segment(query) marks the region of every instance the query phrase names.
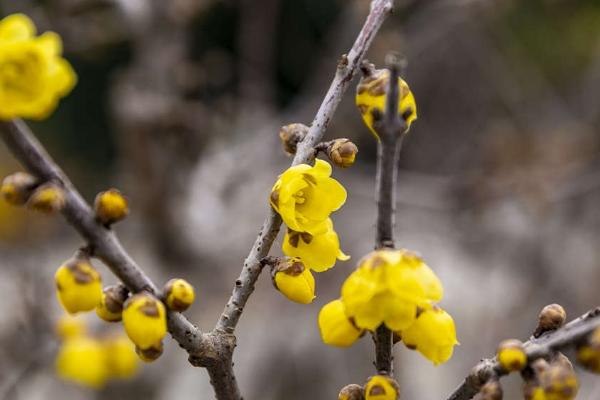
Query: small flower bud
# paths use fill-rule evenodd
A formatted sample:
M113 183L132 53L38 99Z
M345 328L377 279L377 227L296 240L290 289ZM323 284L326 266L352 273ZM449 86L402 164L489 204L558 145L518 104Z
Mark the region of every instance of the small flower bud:
M551 304L544 307L540 313L538 319L538 325L533 335L535 337L539 337L544 333L550 331L556 330L563 326L566 321L566 312L563 307L558 304Z
M92 310L100 303L102 295L102 284L100 275L91 264L90 259L77 257L63 264L57 271L55 275L55 281L59 300L66 311L72 314Z
M156 344L145 349L138 348L137 346L135 350L138 356L142 361L146 363L150 363L158 359L162 355L163 351L163 345L162 341Z
M286 297L290 300L298 303L305 304L312 303L315 297L315 281L313 276L309 269L305 268L304 264L297 258L291 258L280 261L273 267L272 274L275 287Z
M105 351L101 343L96 339L85 336L79 336L64 341L59 350L56 360L56 370L59 376L63 379L74 382L80 385L96 389L101 388L105 384L108 377L108 371L106 363L106 356Z
M99 221L107 225L117 222L125 218L129 213L128 201L121 193L118 189L110 189L100 193L96 196L94 204L94 210Z
M498 379L491 379L484 384L480 391L480 400L502 400L503 394L502 388Z
M130 297L125 303L122 315L123 324L126 332L133 343L142 350L146 350L150 348L156 348L166 334L167 330L166 317L166 311L162 302L149 293L143 292Z
M497 351L497 357L500 364L507 372L521 371L527 364L527 356L524 350L523 343L515 339L510 339L502 342L500 344Z
M578 391L578 383L577 378L570 362L562 353L555 361L551 362L548 368L542 371L539 375L539 379L540 385L543 389L545 394L545 399L558 400L570 400L575 399Z
M327 154L330 160L337 166L341 168L347 168L353 165L357 154L358 153L358 149L356 145L348 139L336 139L327 149Z
M96 314L105 321L110 322L114 322L121 321L122 317L123 305L127 298L128 292L126 288L122 285L116 285L104 288L102 295L101 301L96 308Z
M47 183L37 188L29 198L27 204L30 209L44 213L49 214L55 213L60 211L64 208L66 201L64 190L55 184L51 183Z
M36 178L29 174L24 172L17 172L6 177L3 181L0 187L0 195L4 198L7 203L18 206L24 205L26 203L37 183Z
M363 388L359 385L355 384L350 384L341 389L338 396L338 400L364 400L364 392Z
M287 154L292 155L296 153L298 143L300 143L306 136L310 127L300 123L294 123L282 127L279 132L279 136L282 142L284 149Z
M120 335L112 336L106 339L103 344L104 345L109 373L111 378L125 379L133 377L138 370L139 364L134 345L129 340L125 335L121 334Z
M82 336L86 333L87 329L86 325L83 319L79 317L68 314L63 314L56 323L55 328L57 334L60 338L64 340L75 337Z
M163 292L166 304L169 309L180 312L187 310L195 300L195 292L193 287L190 283L183 279L170 279L165 285Z
M343 302L338 299L326 304L321 310L318 317L318 324L323 342L332 346L343 347L347 347L351 345L362 335L363 331L357 328L350 319L346 316Z
M383 375L376 375L371 377L365 386L365 396L366 400L397 400L399 397L399 387L397 383L391 378L387 376Z
M577 345L577 361L584 367L590 371L600 375L600 328L596 328L587 339Z

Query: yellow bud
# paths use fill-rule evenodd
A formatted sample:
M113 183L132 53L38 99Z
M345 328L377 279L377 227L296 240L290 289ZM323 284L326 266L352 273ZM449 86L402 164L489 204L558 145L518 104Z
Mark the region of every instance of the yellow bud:
M96 314L105 321L110 322L114 322L121 321L122 317L123 305L127 298L128 292L124 286L120 285L115 285L104 288L100 302L96 308Z
M282 294L290 300L298 303L305 304L312 303L315 297L315 281L312 274L302 263L299 259L289 259L278 263L274 270L274 285Z
M540 385L543 389L545 394L544 400L570 400L575 399L578 391L578 382L570 361L563 355L560 353L556 360L551 363L548 367L539 373L539 379Z
M87 328L85 322L82 318L68 314L63 314L56 323L55 328L57 334L60 338L64 340L75 337L85 335Z
M362 335L363 331L357 328L350 319L346 316L343 302L339 298L325 305L321 310L318 317L318 324L323 342L329 345L340 347L347 347L351 345Z
M101 343L94 339L84 336L79 336L65 340L61 346L57 356L55 364L58 375L62 378L87 387L96 388L102 387L105 383L108 377L108 371L106 361L106 353Z
M171 279L166 284L163 291L167 307L175 311L182 312L188 309L195 300L195 292L193 287L190 283L183 279Z
M64 190L58 186L52 183L48 183L37 188L30 197L27 204L30 209L47 214L51 214L62 210L66 204L66 200Z
M538 319L538 325L534 333L534 337L538 337L545 332L552 331L557 329L563 326L566 321L567 316L565 311L563 307L558 304L551 304L544 307L540 313Z
M359 385L355 384L350 384L341 389L338 396L338 400L364 400L364 392L363 388Z
M29 174L24 172L17 172L6 177L3 181L0 187L0 195L10 204L19 206L25 204L37 184L36 178Z
M503 396L503 391L498 379L491 379L484 384L480 391L480 400L502 400Z
M95 197L94 208L96 216L101 223L108 225L119 221L125 218L129 213L128 201L121 193L118 189L110 189L100 193Z
M588 339L577 346L577 361L588 370L597 374L600 374L600 328L596 328L589 337Z
M142 350L146 350L158 344L166 334L167 330L166 317L166 311L163 303L147 292L142 292L131 297L126 301L122 315L123 322L126 333L134 344Z
M125 379L133 377L137 373L139 365L134 345L130 342L126 336L121 334L116 336L110 337L104 341L104 345L110 376L114 378Z
M365 396L366 400L397 400L399 396L399 387L397 383L391 378L387 376L383 375L375 375L369 379L365 387Z
M81 258L74 258L66 263L58 269L55 275L55 280L58 298L66 311L72 314L92 310L100 303L102 296L102 284L100 275L91 264L89 259Z
M142 349L138 347L135 349L138 356L143 362L150 363L156 360L162 355L163 351L163 346L162 341L146 349Z
M348 139L336 139L327 149L327 154L333 164L341 168L348 168L354 164L358 149L356 145Z
M521 371L527 364L527 356L524 350L523 343L515 339L510 339L502 342L500 344L497 351L497 357L500 364L507 372Z
M309 128L305 125L300 123L295 123L284 126L280 129L279 136L282 142L285 152L291 155L296 153L298 143L302 141L305 137L308 132Z

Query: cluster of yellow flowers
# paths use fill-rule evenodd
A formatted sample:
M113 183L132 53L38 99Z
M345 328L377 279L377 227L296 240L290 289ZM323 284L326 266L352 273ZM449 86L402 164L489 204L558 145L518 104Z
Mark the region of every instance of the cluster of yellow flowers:
M114 334L106 337L98 338L89 334L85 323L81 318L68 315L63 315L57 323L57 332L62 340L56 359L55 364L58 375L64 379L87 387L96 388L102 387L110 380L126 379L134 377L139 368L138 361L133 345L124 334Z
M374 251L361 260L358 267L347 279L342 287L340 299L332 301L322 308L318 320L322 338L325 343L335 346L351 346L366 330L375 331L382 323L395 333L407 347L417 350L436 365L447 361L452 355L453 347L457 344L455 326L451 316L435 304L443 298L443 287L435 273L415 254L406 250L383 249Z
M278 179L272 189L270 197L270 204L279 213L287 228L282 247L283 252L289 259L288 266L295 265L291 269L282 264L275 270L274 281L277 288L290 300L305 304L311 303L315 297L314 292L314 278L311 271L322 272L331 268L337 260L348 260L349 256L345 255L340 248L339 239L329 215L338 209L346 202L347 192L340 183L331 177L332 169L330 164L317 158L314 166L302 164L289 168Z
M51 31L36 37L36 27L28 17L22 14L14 14L3 19L0 23L0 105L0 119L7 120L19 117L38 119L46 118L56 107L59 99L69 93L76 83L76 76L71 66L62 56L62 43L60 37Z

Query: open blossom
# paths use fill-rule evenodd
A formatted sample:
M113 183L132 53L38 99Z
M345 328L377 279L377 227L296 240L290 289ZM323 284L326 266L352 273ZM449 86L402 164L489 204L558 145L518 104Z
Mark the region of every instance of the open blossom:
M454 322L451 316L445 311L438 307L431 308L433 309L423 311L409 328L399 334L406 346L415 349L436 365L446 362L452 355L454 346L458 344Z
M408 328L416 319L417 307L430 308L432 302L440 301L444 293L441 283L433 271L415 254L405 250L394 250L387 249L373 251L361 261L359 266L347 279L343 285L341 298L346 308L347 317L353 318L358 327L374 331L382 322L390 329L396 331Z
M282 249L284 254L289 257L295 257L300 258L306 267L316 272L323 272L334 266L336 260L340 260L344 261L350 259L340 248L339 239L337 234L334 230L332 221L328 218L325 222L325 232L313 235L307 232L299 232L289 229L284 238Z
M291 167L282 174L273 186L270 198L271 205L281 216L286 225L291 229L298 232L307 232L314 235L327 231L327 220L332 212L340 208L346 201L347 193L343 186L337 181L330 177L332 171L330 163L317 159L314 166L303 164Z
M76 76L71 66L62 56L62 43L60 37L51 31L36 37L36 28L30 19L22 14L14 14L3 19L0 23L0 119L7 120L19 117L38 119L46 118L56 107L59 99L69 93L76 83Z

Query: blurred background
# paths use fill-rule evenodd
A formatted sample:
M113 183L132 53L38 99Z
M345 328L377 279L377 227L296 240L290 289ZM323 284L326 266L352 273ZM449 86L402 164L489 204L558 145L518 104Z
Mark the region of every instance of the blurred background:
M417 99L419 116L402 150L398 192L397 229L399 245L420 252L444 282L446 295L441 305L455 317L460 344L450 362L436 368L416 353L397 345L395 367L405 400L444 399L480 358L493 355L498 341L511 337L526 339L535 327L538 311L553 301L564 305L571 319L600 303L600 249L597 242L600 231L600 3L596 0L401 0L366 57L381 66L387 51L396 50L408 58L407 80ZM350 48L368 12L369 0L0 0L1 15L22 12L32 17L41 30L54 30L63 36L66 55L80 75L77 87L47 122L29 124L89 201L99 191L116 185L129 196L132 218L116 227L126 247L159 286L171 277L184 277L196 287L198 301L186 314L204 330L213 329L268 208L268 192L277 175L290 164L277 138L280 125L295 122L310 123L331 80L339 56ZM340 286L359 258L373 248L375 211L374 192L375 144L353 103L354 84L337 111L326 138L349 137L361 150L354 168L333 171L350 193L346 205L333 216L343 249L353 259L317 276L317 300L309 306L289 302L272 287L268 273L263 274L239 324L235 368L244 398L269 400L334 399L343 385L364 382L373 372L373 342L366 336L348 350L328 347L320 341L316 318L321 306L339 295ZM53 366L59 343L53 327L61 315L52 278L56 268L84 243L60 217L44 217L0 203L0 399L213 399L206 371L189 366L186 354L169 338L162 359L142 367L135 378L92 390L58 379ZM600 398L600 380L581 370L580 400ZM0 143L0 176L21 168ZM506 398L520 398L518 377L509 377L505 386ZM100 323L90 316L90 329L98 335L122 328ZM96 262L106 282L115 281L107 269ZM271 253L280 253L281 237Z

